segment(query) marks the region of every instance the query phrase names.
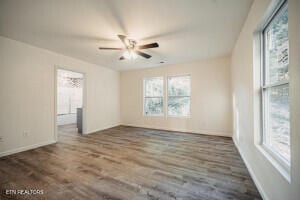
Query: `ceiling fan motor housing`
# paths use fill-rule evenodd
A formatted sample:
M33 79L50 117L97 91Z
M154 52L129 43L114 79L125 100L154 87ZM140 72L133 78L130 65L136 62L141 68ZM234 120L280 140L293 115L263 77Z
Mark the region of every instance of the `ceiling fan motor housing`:
M123 56L120 57L120 60L124 60L125 58L125 57L129 57L126 59L135 59L137 56L138 55L147 59L151 58L152 56L148 54L141 51L140 50L144 49L155 48L159 47L159 44L155 42L156 43L153 43L141 45L138 46L136 40L131 39L124 35L118 35L119 38L125 46L125 49L128 51L125 51ZM124 48L115 48L103 47L99 47L100 50L124 50ZM129 54L126 56L125 55Z
M127 49L135 49L137 42L135 40L129 39L128 40L128 44Z

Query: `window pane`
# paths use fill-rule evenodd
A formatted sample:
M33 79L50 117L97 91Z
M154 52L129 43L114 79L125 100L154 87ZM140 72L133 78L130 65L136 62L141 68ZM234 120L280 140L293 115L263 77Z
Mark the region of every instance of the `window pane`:
M175 116L189 116L190 112L190 97L168 97L168 115Z
M148 97L162 97L163 95L163 78L161 77L157 77L155 78L149 78L145 79L145 96Z
M175 77L168 77L168 96L190 96L190 76L177 76Z
M268 126L267 144L278 153L282 156L289 162L290 160L290 128L289 97L289 89L288 84L285 85L271 88L267 90L268 108L269 112L268 113Z
M146 115L159 115L163 114L163 98L145 98L145 103L144 101L145 109L144 107L145 111L144 109Z
M265 54L266 58L265 63L266 67L265 82L264 84L270 84L282 81L288 80L289 49L288 38L288 11L287 6L274 18L270 24L266 29L264 34L265 40Z

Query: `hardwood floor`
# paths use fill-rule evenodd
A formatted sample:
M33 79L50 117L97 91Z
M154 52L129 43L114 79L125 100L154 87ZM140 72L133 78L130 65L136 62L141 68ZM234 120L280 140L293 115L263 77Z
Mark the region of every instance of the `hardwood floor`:
M70 126L60 130L59 143L5 157L0 158L0 179L1 199L51 199L55 200L82 199L103 199L116 200L120 199L137 200L149 199L154 200L166 200L170 199L183 200L246 199L261 199L259 194L238 152L230 138L181 133L120 126L85 136L70 132ZM20 195L6 194L8 190L18 190L33 189L42 190L43 194Z

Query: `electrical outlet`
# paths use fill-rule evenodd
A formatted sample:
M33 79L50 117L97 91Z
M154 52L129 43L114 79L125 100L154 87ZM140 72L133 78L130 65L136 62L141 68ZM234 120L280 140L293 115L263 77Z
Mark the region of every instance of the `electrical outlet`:
M23 131L23 137L28 137L29 136L29 132L27 131Z

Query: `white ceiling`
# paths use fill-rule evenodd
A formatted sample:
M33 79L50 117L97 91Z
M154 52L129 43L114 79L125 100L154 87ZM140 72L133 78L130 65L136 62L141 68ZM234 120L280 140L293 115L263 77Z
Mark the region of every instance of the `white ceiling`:
M230 54L250 8L253 0L124 0L8 0L0 0L0 35L24 42L69 56L107 67L119 70L123 70L159 66L162 60L166 64L172 64L201 59L224 56ZM98 46L111 47L123 47L116 34L126 34L137 40L139 44L158 42L161 47L143 51L154 56L148 60L141 57L135 60L120 61L119 57L123 53L119 51L99 51Z

